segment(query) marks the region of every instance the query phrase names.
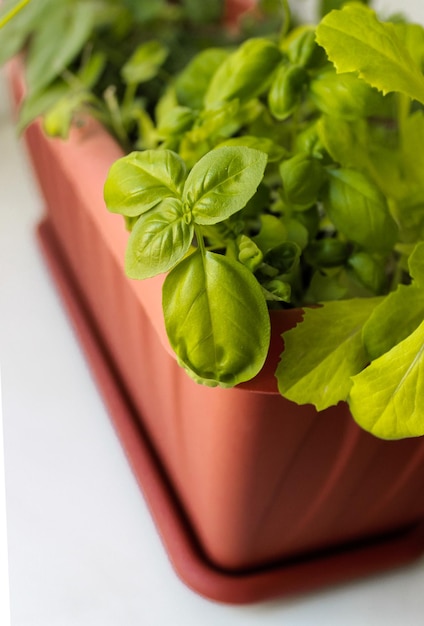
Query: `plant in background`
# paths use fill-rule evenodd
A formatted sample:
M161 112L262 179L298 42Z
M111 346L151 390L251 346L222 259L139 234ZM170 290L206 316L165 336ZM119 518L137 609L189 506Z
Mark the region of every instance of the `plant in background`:
M143 110L143 129L139 145L148 150L131 153L113 165L104 189L108 209L124 215L130 232L126 261L127 273L139 280L167 271L163 292L165 322L170 342L181 364L197 380L210 385L234 385L254 376L261 368L269 347L269 309L304 307L304 320L284 335L285 348L276 374L282 395L298 403L312 403L320 410L346 400L357 423L383 439L424 435L423 395L424 391L424 165L420 149L424 139L424 28L402 21L382 22L361 2L327 13L333 3L322 3L323 18L317 28L307 25L290 28L287 9L282 32L251 38L232 50L213 47L201 51L168 85L152 111Z
M139 143L140 136L146 137L149 132L147 115L151 114L164 86L198 51L211 46L219 47L233 45L246 36L241 21L239 31L223 27L226 9L225 0L212 0L201 5L195 0L150 0L141 2L137 0L37 0L21 2L6 0L2 7L3 23L0 65L19 51L25 50L27 94L20 115L19 127L23 129L38 116L43 116L44 128L49 135L67 137L72 123L81 119L87 114L100 120L117 139L126 150L136 147L144 147L145 139ZM257 12L256 28L267 30L272 20L278 19L275 0L267 1L264 10Z

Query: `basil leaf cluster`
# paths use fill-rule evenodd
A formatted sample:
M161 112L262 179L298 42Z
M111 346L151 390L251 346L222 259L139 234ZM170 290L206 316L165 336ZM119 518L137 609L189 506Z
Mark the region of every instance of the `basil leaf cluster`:
M284 27L270 35L252 37L234 49L213 47L200 52L170 81L152 111L142 110L144 136L139 141L140 152L133 152L113 165L104 190L108 208L125 216L130 233L125 263L128 276L139 280L164 272L163 304L167 333L180 363L195 380L210 385L232 386L253 377L264 364L269 344L269 309L304 308L303 322L283 335L285 348L276 374L281 395L299 404L312 403L319 411L346 400L357 423L377 436L388 439L424 435L423 395L424 341L424 188L422 183L424 130L424 80L421 64L424 51L424 29L415 24L382 22L364 3L323 2L321 6L322 19L319 25L289 27L289 15L285 14Z
M267 160L266 153L243 146L223 146L215 149L200 159L189 173L180 155L165 149L132 153L116 162L111 168L105 187L105 198L110 210L134 219L126 256L126 271L131 278L144 279L169 271L163 286L163 304L167 334L180 362L194 379L208 385L233 386L255 376L262 367L267 354L270 337L270 324L265 298L257 281L246 267L230 258L206 249L202 227L211 226L224 221L243 208L254 194L263 176Z

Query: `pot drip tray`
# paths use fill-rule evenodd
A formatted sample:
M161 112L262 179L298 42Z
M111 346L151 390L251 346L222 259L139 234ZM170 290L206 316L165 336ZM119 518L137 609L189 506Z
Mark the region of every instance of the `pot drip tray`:
M424 524L406 528L403 532L370 542L352 545L298 559L273 564L259 570L238 573L221 571L204 557L154 451L142 429L140 416L136 414L120 383L95 327L87 312L77 286L63 259L59 244L49 223L46 219L38 228L39 241L50 271L86 356L134 475L142 491L170 560L178 576L188 587L206 598L221 602L236 604L245 604L277 597L290 596L355 579L405 564L420 556L424 549Z

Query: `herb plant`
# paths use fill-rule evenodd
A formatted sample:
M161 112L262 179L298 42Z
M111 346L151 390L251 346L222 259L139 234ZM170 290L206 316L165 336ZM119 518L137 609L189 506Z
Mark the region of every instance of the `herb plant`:
M20 113L19 127L23 129L38 116L43 116L44 128L49 135L66 138L72 123L81 121L87 113L101 121L126 150L145 146L140 137L148 134L146 115L152 111L165 85L197 52L207 47L234 45L246 36L241 23L238 31L224 27L226 0L211 0L201 4L193 0L4 0L0 10L0 24L4 26L1 33L0 64L24 49L25 55L27 94ZM278 19L274 0L267 0L267 6L257 14L257 24L254 28L267 29L272 19ZM250 30L253 26L246 22L246 28Z
M141 280L167 271L163 289L163 306L168 337L180 363L196 381L210 385L232 386L253 378L264 365L270 340L269 309L301 308L304 320L283 335L284 349L276 374L281 395L300 404L313 403L319 411L346 400L357 423L376 435L388 439L423 435L424 327L424 162L420 149L424 141L424 28L398 19L382 23L364 1L343 6L343 0L321 0L319 26L293 24L287 0L262 0L235 31L223 28L224 0L199 3L193 0L61 0L5 0L0 11L1 37L0 62L25 49L28 92L21 111L21 129L41 114L46 132L66 138L72 123L83 121L86 113L99 119L129 153L112 166L105 188L107 208L124 216L130 234L125 262L129 277Z
M108 209L124 215L130 232L125 263L128 276L141 280L167 271L163 289L163 307L168 336L180 363L195 380L210 385L233 386L256 375L266 359L270 334L269 309L304 308L303 321L283 335L285 347L276 374L281 395L300 404L313 403L319 411L346 400L354 418L363 428L386 439L424 435L424 195L422 146L424 141L424 28L404 21L383 22L362 2L328 12L337 2L324 2L320 25L290 28L287 10L282 31L249 39L234 49L212 47L202 51L170 82L153 110L143 112L143 127L139 147L113 165L104 189Z

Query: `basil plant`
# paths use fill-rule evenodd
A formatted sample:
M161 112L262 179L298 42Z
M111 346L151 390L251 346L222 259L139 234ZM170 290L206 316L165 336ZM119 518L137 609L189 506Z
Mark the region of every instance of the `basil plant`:
M252 32L269 30L271 23L280 22L278 0L262 0L253 24L250 19L241 20L238 31L224 26L230 0L210 0L206 3L189 0L5 0L0 5L0 26L1 32L0 65L18 53L24 53L27 91L20 113L19 126L22 130L36 118L42 116L45 133L67 139L72 123L83 123L87 114L98 119L127 151L139 146L139 139L142 134L144 143L149 133L145 112L153 108L169 79L200 51L213 45L217 47L235 45Z
M128 276L142 280L164 272L163 307L167 332L179 362L196 381L209 385L233 386L253 378L264 365L270 343L270 309L302 308L303 321L283 335L285 347L276 374L281 395L299 404L312 403L319 411L346 400L356 421L368 431L385 440L424 435L424 283L424 28L401 20L381 21L365 3L351 3L326 13L317 26L289 26L288 12L281 31L248 39L236 47L211 47L201 51L169 82L152 110L142 110L143 130L137 148L112 166L104 188L108 210L122 214L130 231L125 263Z

